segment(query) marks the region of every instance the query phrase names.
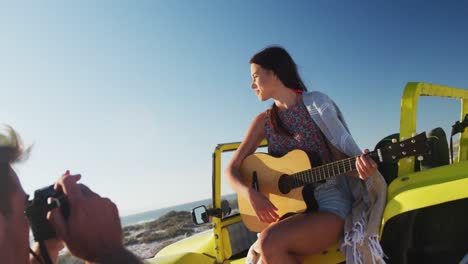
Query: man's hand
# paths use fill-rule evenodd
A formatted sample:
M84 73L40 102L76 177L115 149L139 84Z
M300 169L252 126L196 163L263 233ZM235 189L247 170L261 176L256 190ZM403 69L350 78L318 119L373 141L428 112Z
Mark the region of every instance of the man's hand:
M117 207L111 200L101 197L92 191L85 185L76 183L80 180L81 175L70 175L68 170L58 181L54 187L56 191L63 191L69 202L70 212L68 219L64 219L59 209L55 209L48 214L48 218L55 230L58 237L64 241L67 247L73 255L91 262L108 263L141 263L136 257L131 261L119 262L114 262L117 255L133 255L126 250L122 243L122 230Z

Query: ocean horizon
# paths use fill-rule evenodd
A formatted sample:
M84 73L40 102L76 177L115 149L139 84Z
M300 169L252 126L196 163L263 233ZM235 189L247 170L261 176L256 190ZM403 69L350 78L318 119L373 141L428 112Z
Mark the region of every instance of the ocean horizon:
M152 210L124 216L121 217L121 223L123 227L131 225L139 224L155 220L171 211L190 211L195 207L203 205L207 206L212 204L212 198L195 201L173 206L157 209ZM221 198L229 201L236 200L236 193L232 194L227 194Z

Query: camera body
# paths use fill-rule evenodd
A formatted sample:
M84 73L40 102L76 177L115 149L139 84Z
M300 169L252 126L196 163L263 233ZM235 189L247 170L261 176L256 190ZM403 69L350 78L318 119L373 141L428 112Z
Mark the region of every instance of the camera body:
M69 215L69 204L67 199L63 192L56 192L54 189L54 184L46 187L39 189L34 192L34 198L28 201L25 211L25 215L26 215L30 224L34 237L34 241L42 241L56 237L55 231L47 219L47 213L55 208L59 208L65 219L67 219Z

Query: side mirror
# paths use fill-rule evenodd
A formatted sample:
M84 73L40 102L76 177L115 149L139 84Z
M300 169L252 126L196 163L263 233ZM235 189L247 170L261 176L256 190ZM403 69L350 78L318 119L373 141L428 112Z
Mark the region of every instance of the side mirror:
M209 223L209 218L206 206L202 205L203 206L194 207L196 208L192 209L192 219L195 224L200 225L207 223Z
M231 212L231 208L228 201L224 199L221 203L221 208L219 208L207 209L204 205L193 208L191 213L192 215L192 219L195 224L200 225L210 222L211 216L222 218L228 216Z
M221 202L221 206L222 216L225 217L230 215L232 210L228 201L226 200L222 200Z

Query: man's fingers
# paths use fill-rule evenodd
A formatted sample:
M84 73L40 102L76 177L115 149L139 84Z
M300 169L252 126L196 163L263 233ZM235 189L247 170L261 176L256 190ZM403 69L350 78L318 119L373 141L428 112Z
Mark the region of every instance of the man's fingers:
M57 192L62 190L61 186L59 184L60 179L65 178L63 177L68 177L70 175L70 171L68 170L66 170L66 171L63 175L59 177L59 179L54 185L54 190Z
M101 196L91 190L90 188L83 184L78 184L79 189L83 197L91 198L92 197L97 197L101 198Z
M77 183L81 178L81 174L71 175L67 174L69 175L65 175L60 178L56 185L59 191L61 189L65 195L66 195L70 202L71 203L73 203L73 201L82 197L82 193Z
M50 222L54 229L56 233L58 238L65 241L67 238L67 231L66 222L64 218L61 213L59 208L56 208L48 212L47 217L48 221Z
M59 184L63 179L71 177L76 182L78 182L81 178L81 174L74 174L72 175L68 169L59 179L55 184L54 186L54 190L57 191L62 191L62 186Z

